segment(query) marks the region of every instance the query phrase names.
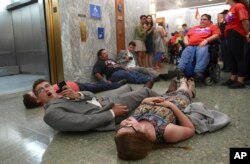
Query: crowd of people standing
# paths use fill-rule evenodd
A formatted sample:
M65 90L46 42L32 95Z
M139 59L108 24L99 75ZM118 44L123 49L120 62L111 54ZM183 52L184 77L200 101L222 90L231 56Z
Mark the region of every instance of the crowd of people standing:
M154 25L153 20L151 15L141 15L140 18L140 24L135 27L135 40L136 46L135 51L137 55L137 61L139 66L142 67L150 67L155 69L159 69L162 67L161 62L162 58L167 55L167 41L166 39L167 33L164 27L163 22L159 22L158 25Z

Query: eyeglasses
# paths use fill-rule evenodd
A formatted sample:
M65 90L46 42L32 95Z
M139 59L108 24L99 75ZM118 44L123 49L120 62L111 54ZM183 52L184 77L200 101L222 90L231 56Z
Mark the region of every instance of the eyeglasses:
M37 95L45 92L45 89L50 87L52 85L48 84L45 84L44 87L42 87L38 88L36 92L37 94Z
M204 21L209 19L200 19L200 21Z
M132 124L127 124L129 125L120 126L116 131L117 133L120 129L125 128L131 128L136 132L138 132L133 126Z

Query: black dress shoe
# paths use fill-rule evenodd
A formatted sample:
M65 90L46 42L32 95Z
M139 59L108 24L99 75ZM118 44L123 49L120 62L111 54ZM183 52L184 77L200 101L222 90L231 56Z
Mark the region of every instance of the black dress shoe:
M204 80L204 76L201 72L197 72L196 74L195 72L194 78L195 80L200 81Z
M223 86L229 86L235 83L237 81L234 81L230 79L228 79L228 80L220 84Z
M237 81L236 82L228 86L228 88L233 89L241 89L245 88L245 84L241 83Z
M177 68L176 71L177 76L177 80L182 79L180 78L185 77L185 75L183 71L181 69Z
M154 82L156 82L160 81L160 75L154 78L153 79Z
M246 80L245 83L245 85L250 85L250 80Z

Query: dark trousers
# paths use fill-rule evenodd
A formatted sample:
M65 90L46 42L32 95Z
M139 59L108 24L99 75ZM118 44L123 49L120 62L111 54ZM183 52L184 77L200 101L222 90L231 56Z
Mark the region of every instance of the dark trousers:
M101 82L93 83L78 83L76 82L78 85L80 89L80 91L89 91L95 93L103 91L115 89L120 87L122 85L118 83L107 83L103 81L99 81Z
M231 71L232 75L236 75L241 77L245 77L246 75L246 62L244 52L244 46L246 42L246 40L245 36L240 35L237 31L233 30L229 30L228 33L228 38L227 36L228 44L229 54L231 65Z
M152 77L148 75L143 74L139 72L131 70L119 70L117 71L116 71L112 74L110 79L108 80L112 80L110 81L115 82L126 79L128 82L129 83L144 84L150 80L152 80Z
M246 63L246 77L249 81L250 79L250 42L248 42L245 44L244 55L245 53Z
M227 70L231 70L231 67L229 54L228 49L228 41L226 39L222 39L224 40L221 40L221 45L220 43L221 51L221 56L223 63L223 69Z

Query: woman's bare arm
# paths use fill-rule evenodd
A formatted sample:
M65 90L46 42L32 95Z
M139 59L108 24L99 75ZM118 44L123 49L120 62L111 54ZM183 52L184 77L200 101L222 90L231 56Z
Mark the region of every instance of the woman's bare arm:
M170 123L166 128L164 133L164 137L166 141L166 142L173 143L181 141L189 138L193 136L195 132L195 128L191 121L189 119L177 106L172 103L168 101L164 101L163 103L158 103L164 106L168 107L172 110L178 121L179 125L177 125Z

